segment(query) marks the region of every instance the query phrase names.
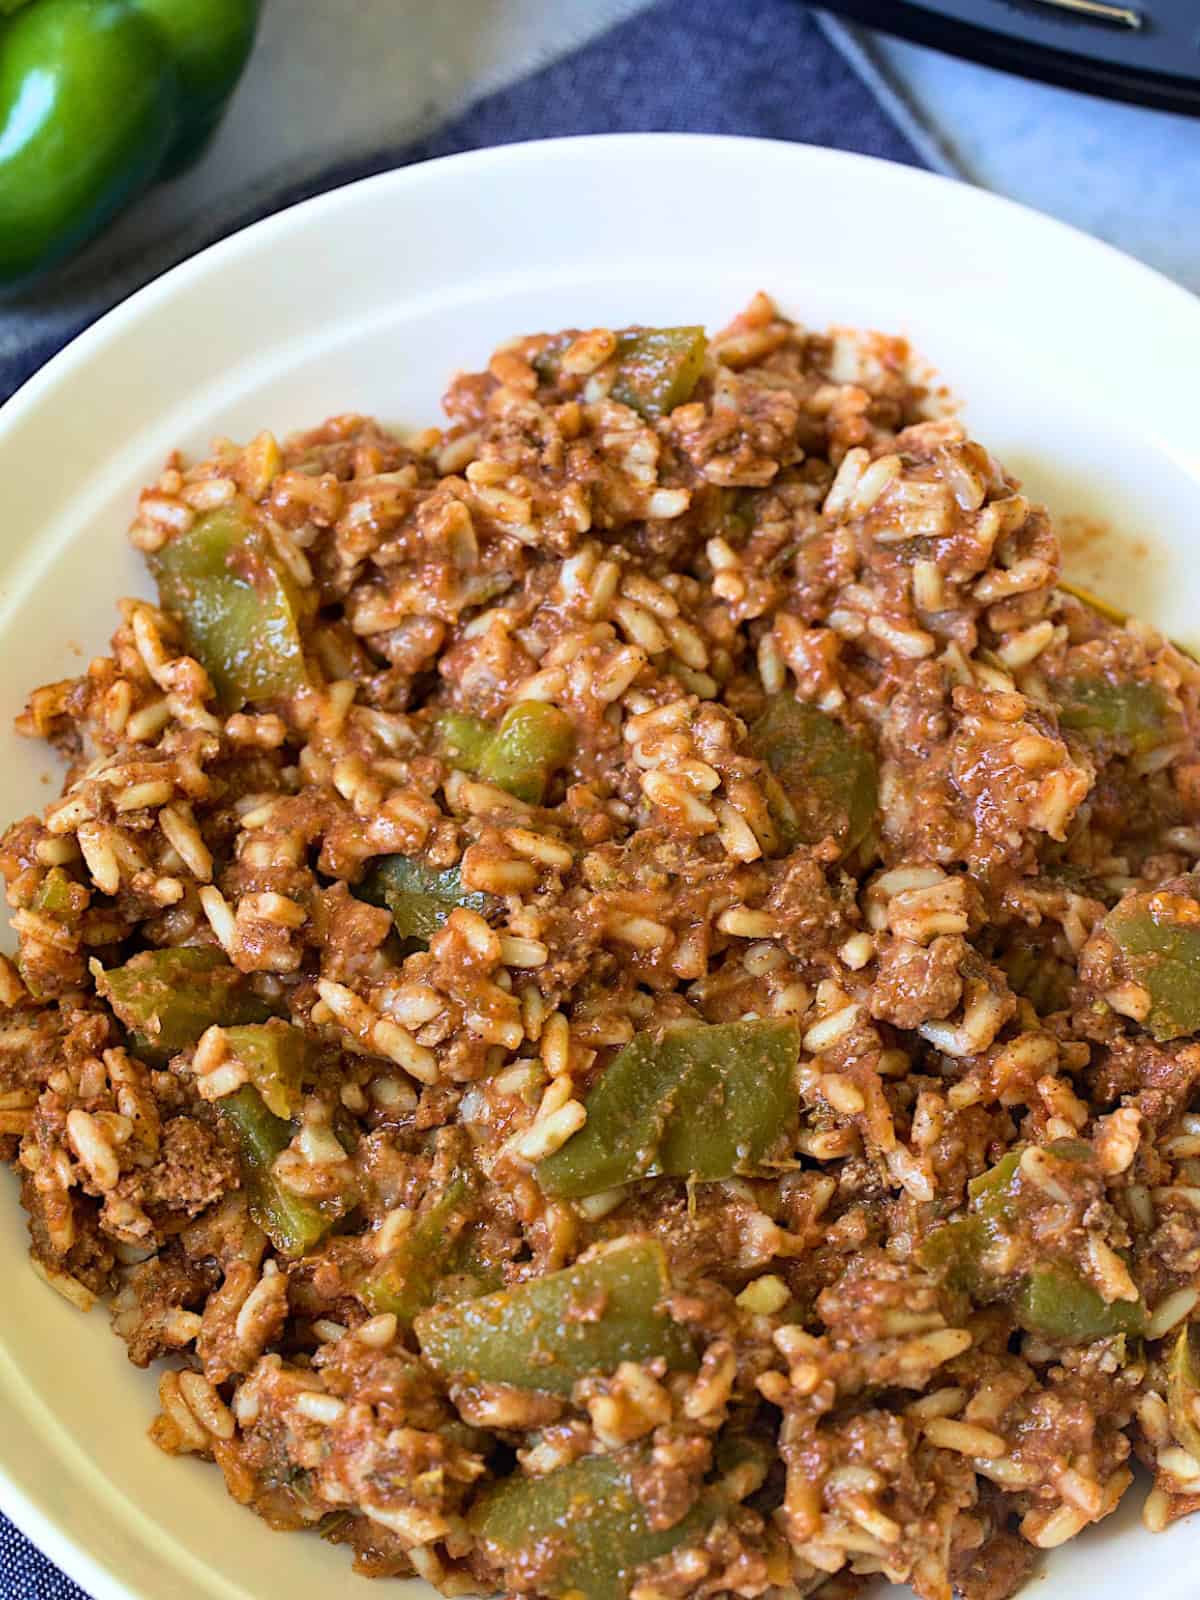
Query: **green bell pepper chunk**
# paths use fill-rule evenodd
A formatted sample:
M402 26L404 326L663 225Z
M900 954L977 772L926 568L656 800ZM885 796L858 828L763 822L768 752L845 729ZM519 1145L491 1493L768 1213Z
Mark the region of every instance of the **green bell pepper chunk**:
M574 745L574 731L570 718L557 708L540 701L520 702L505 712L497 731L482 752L478 769L479 777L531 805L540 805L544 799L551 777L569 761Z
M574 746L574 731L570 718L559 709L540 701L519 702L507 710L496 730L477 717L455 712L440 712L436 722L439 744L454 765L532 805L542 804L552 775L568 763Z
M719 1181L755 1166L798 1124L797 1067L800 1038L795 1023L751 1019L727 1024L680 1024L659 1034L638 1035L615 1056L586 1100L587 1121L575 1135L538 1165L535 1175L546 1194L576 1200L641 1178L658 1175Z
M1188 1453L1200 1460L1200 1351L1197 1346L1200 1330L1193 1324L1182 1327L1177 1334L1168 1363L1168 1409L1172 1430L1176 1439Z
M438 713L434 723L439 749L455 768L478 775L480 764L494 733L490 723L470 714L452 711L443 711Z
M502 1281L498 1273L482 1267L472 1249L468 1233L475 1186L469 1171L456 1171L440 1198L414 1222L397 1247L367 1273L357 1286L358 1297L375 1313L393 1312L402 1327L410 1328L416 1315L438 1299L437 1288L443 1279L463 1272L483 1281L486 1288L499 1288Z
M663 1357L671 1370L694 1370L697 1361L690 1336L661 1307L670 1289L662 1247L655 1241L636 1239L618 1241L592 1259L496 1293L420 1312L413 1321L422 1356L444 1376L471 1383L483 1381L566 1395L581 1378L614 1372L621 1362Z
M689 400L702 374L707 352L707 341L703 327L692 325L662 328L633 327L618 333L615 352L616 368L610 394L612 399L630 407L648 420L654 421ZM561 380L561 357L572 341L571 333L553 335L533 358L533 365L541 380L555 385Z
M178 92L175 67L157 27L126 0L37 0L0 25L0 286L12 287L56 263L99 230L158 173L178 130Z
M246 1085L217 1102L221 1115L229 1122L237 1138L241 1165L252 1217L282 1254L295 1259L314 1247L330 1231L342 1208L326 1207L290 1192L273 1174L273 1163L293 1138L293 1126L270 1113L255 1087Z
M929 1235L920 1248L919 1259L925 1269L934 1273L953 1289L974 1299L982 1299L986 1293L989 1281L982 1265L982 1258L990 1241L989 1231L981 1218L969 1215L952 1219L940 1225Z
M224 707L234 711L244 704L288 696L308 683L298 624L298 601L291 580L272 552L264 535L235 509L225 507L200 516L189 531L172 539L152 560L163 608L180 617L189 651L206 670Z
M53 867L47 872L34 897L32 909L52 917L60 917L71 913L73 898L72 893L73 881L61 867Z
M1008 1152L995 1166L969 1180L967 1187L969 1199L975 1208L990 1220L997 1221L1011 1217L1012 1186L1020 1161L1020 1150L1013 1150Z
M223 953L210 947L182 947L142 952L121 967L98 973L96 988L129 1032L134 1053L154 1065L165 1064L171 1057L194 1044L213 1023L225 1027L266 1021L272 1009L249 988L246 977L229 963Z
M539 1562L538 1591L554 1600L626 1600L641 1567L689 1541L698 1541L724 1509L720 1497L709 1490L673 1527L652 1529L636 1492L636 1471L647 1463L646 1451L634 1449L611 1455L591 1455L537 1478L514 1473L480 1495L469 1513L469 1529L495 1563L506 1566L535 1548L554 1553L547 1574ZM517 1591L529 1587L515 1576L509 1586Z
M303 1030L275 1018L262 1024L233 1026L224 1029L226 1046L246 1068L250 1079L270 1112L283 1119L295 1116L301 1107L303 1080L314 1064L315 1047Z
M614 400L629 406L649 421L664 416L689 399L703 371L707 348L704 329L698 325L661 328L633 328L619 334L616 353L618 365L610 396Z
M1164 1042L1200 1031L1200 900L1191 894L1163 889L1147 892L1130 891L1109 914L1102 926L1118 946L1131 977L1149 992L1152 1006L1144 1024L1157 1041Z
M878 808L877 760L867 746L835 719L786 693L770 696L763 714L750 730L750 747L777 780L772 805L787 843L815 844L832 834L847 855L866 840L875 825Z
M1015 1225L1014 1180L1020 1157L1020 1151L1011 1151L996 1165L968 1182L969 1213L944 1224L928 1236L920 1251L920 1259L927 1269L938 1273L954 1288L975 1298L984 1298L994 1280L984 1267L983 1258L986 1250Z
M32 897L31 909L49 920L76 926L89 900L88 891L73 879L59 866L48 871ZM83 962L78 958L55 968L49 987L45 982L47 975L41 968L41 945L20 942L14 959L22 980L34 998L44 998L82 976Z
M1142 1301L1107 1301L1073 1269L1060 1265L1043 1265L1035 1268L1018 1287L1012 1302L1017 1321L1026 1330L1053 1340L1070 1344L1084 1344L1119 1334L1140 1335L1145 1329L1146 1312Z
M1098 678L1078 678L1053 686L1053 693L1058 705L1058 718L1062 727L1079 732L1095 740L1112 741L1131 753L1143 753L1178 738L1182 731L1182 721L1171 705L1165 690L1157 682L1138 680L1112 682Z
M396 931L401 938L428 942L457 906L483 913L487 910L488 898L484 893L463 889L460 867L456 866L440 871L421 862L399 855L389 855L376 860L355 892L360 899L390 909Z
M1006 1275L989 1268L986 1254L991 1246L1002 1245L1019 1227L1021 1204L1019 1169L1021 1151L1010 1151L997 1165L969 1182L969 1212L943 1224L929 1235L918 1252L921 1264L955 1289L980 1302L1005 1301L1011 1305L1015 1319L1027 1331L1067 1344L1087 1343L1117 1334L1139 1334L1144 1330L1146 1312L1142 1302L1106 1302L1073 1265L1066 1262L1040 1263L1024 1274ZM1076 1139L1055 1140L1045 1148L1061 1160L1080 1162L1090 1161L1090 1147Z
M171 170L177 170L188 163L200 150L216 126L252 52L259 16L260 0L131 0L137 11L154 22L168 48L178 76L180 97L179 128L171 154Z

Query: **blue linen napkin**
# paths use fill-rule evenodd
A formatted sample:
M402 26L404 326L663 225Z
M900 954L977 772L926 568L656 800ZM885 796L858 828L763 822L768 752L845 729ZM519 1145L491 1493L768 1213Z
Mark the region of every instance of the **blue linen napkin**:
M575 52L480 101L431 136L412 146L381 151L369 161L323 169L243 214L232 226L241 226L273 210L357 178L435 156L528 139L600 132L685 131L753 135L825 145L922 165L924 154L877 96L803 5L785 0L662 0ZM6 1519L0 1516L0 1596L5 1600L88 1600L81 1590L40 1555ZM39 317L37 338L0 360L0 399L4 398L82 328L79 316L66 314L47 328ZM115 287L115 301L172 264L173 259L141 260L137 273ZM152 1398L147 1386L147 1417L130 1417L131 1430L146 1425Z

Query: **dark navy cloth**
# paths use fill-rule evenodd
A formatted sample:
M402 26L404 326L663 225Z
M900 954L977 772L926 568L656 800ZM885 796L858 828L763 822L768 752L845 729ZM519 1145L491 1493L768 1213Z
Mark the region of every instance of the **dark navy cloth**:
M320 171L238 218L235 226L348 181L413 162L482 147L539 138L601 132L680 131L751 135L814 143L921 165L917 150L803 5L785 0L662 0L576 51L477 103L426 139L402 149L382 150L369 161ZM0 1516L0 1597L4 1600L87 1600L82 1591L36 1552L11 1524ZM76 320L0 361L0 399L4 398L82 328ZM174 261L142 262L114 299L131 292ZM130 1417L130 1428L142 1427L145 1419Z

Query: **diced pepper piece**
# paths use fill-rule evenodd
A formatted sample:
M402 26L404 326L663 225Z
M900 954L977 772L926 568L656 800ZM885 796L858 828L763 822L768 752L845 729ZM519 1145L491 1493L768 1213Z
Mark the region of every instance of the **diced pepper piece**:
M631 328L619 334L616 353L618 366L609 397L628 406L650 421L666 415L689 399L703 371L707 350L707 343L703 327L693 325L661 328Z
M871 749L840 722L785 692L769 697L763 714L751 729L750 746L778 781L776 811L787 842L815 844L832 834L846 855L857 848L874 828L878 806L877 764Z
M353 1156L357 1149L360 1137L360 1131L354 1118L344 1105L338 1105L334 1113L331 1124L332 1132L345 1153Z
M174 61L160 32L134 5L90 0L40 0L36 5L7 4L0 53L0 288L21 287L98 232L136 194L154 180L174 139L181 101Z
M591 1259L504 1291L421 1312L414 1323L422 1355L442 1374L469 1382L487 1381L567 1395L580 1378L613 1372L621 1362L663 1357L671 1370L693 1370L697 1362L690 1337L661 1307L670 1289L662 1247L652 1240L619 1240Z
M552 774L567 764L574 745L574 730L570 718L559 709L541 701L527 701L508 708L496 730L472 715L454 712L440 712L436 721L439 743L454 765L532 805L542 804Z
M278 1117L287 1119L297 1114L301 1104L303 1079L313 1060L315 1047L303 1030L276 1018L259 1025L236 1026L225 1029L225 1041L230 1051L246 1068L253 1086L257 1089L268 1109Z
M181 947L141 952L123 966L97 974L97 989L129 1032L134 1052L152 1064L161 1064L195 1043L210 1025L230 1026L264 1022L272 1015L272 1008L252 991L245 975L232 966L221 951L208 947Z
M482 913L487 909L488 897L480 892L464 890L460 869L456 866L438 871L422 862L398 855L377 858L356 893L362 899L390 910L397 933L403 938L428 942L456 907L464 907Z
M1013 1300L1014 1311L1018 1321L1026 1330L1064 1343L1083 1344L1119 1334L1140 1335L1144 1330L1146 1313L1142 1301L1107 1301L1076 1272L1062 1265L1043 1265L1035 1268L1021 1284Z
M467 1269L470 1263L463 1232L469 1221L474 1186L467 1171L456 1171L438 1201L414 1222L397 1247L372 1268L356 1288L360 1298L375 1313L392 1312L403 1327L410 1327L415 1316L435 1301L437 1286L444 1277Z
M997 1164L969 1181L967 1186L970 1199L981 1212L990 1218L997 1219L1009 1215L1012 1183L1020 1163L1020 1151L1014 1150L1007 1153Z
M494 735L492 726L482 719L466 713L443 711L436 716L435 725L440 748L456 768L478 775L481 760Z
M637 1493L637 1470L647 1465L646 1451L634 1450L613 1454L588 1456L537 1478L514 1473L480 1495L469 1516L470 1531L499 1565L518 1560L536 1546L539 1553L538 1592L556 1600L626 1600L640 1567L701 1536L723 1510L721 1497L709 1491L678 1521L667 1529L653 1529ZM513 1579L512 1588L528 1587ZM543 1567L542 1552L549 1558Z
M79 981L85 969L83 961L77 956L65 959L57 949L52 971L47 972L44 960L47 948L42 941L21 939L14 960L22 980L32 996L37 999L46 998L64 985ZM53 867L43 878L31 898L30 907L33 912L51 921L74 923L86 908L89 892L74 882L61 867Z
M224 707L234 711L243 704L288 696L308 683L298 623L299 603L294 583L273 552L264 534L234 508L224 507L202 515L189 531L174 538L153 559L162 607L181 619L189 652L204 666Z
M1200 1031L1200 900L1192 893L1162 888L1148 892L1130 891L1106 917L1103 927L1119 948L1130 977L1148 991L1152 1003L1144 1024L1156 1040L1163 1042Z
M469 1228L460 1238L459 1243L448 1264L446 1272L430 1302L441 1301L461 1301L501 1290L505 1284L501 1262L484 1254L473 1229Z
M292 1139L293 1129L288 1122L270 1113L255 1087L246 1085L216 1102L222 1115L235 1130L251 1215L281 1253L296 1258L314 1247L332 1227L342 1208L334 1206L325 1207L289 1191L274 1175L273 1164Z
M587 1120L579 1132L537 1166L537 1179L547 1194L579 1199L650 1175L720 1180L755 1166L796 1126L799 1111L796 1084L799 1038L795 1023L752 1019L726 1024L685 1024L635 1038L616 1055L586 1100Z
M52 867L37 889L32 904L34 910L52 917L61 917L69 915L75 907L74 882L61 867Z
M976 1215L965 1215L946 1221L929 1234L920 1247L919 1260L925 1269L936 1274L952 1289L978 1299L983 1297L988 1287L988 1276L983 1270L982 1259L989 1243L989 1233L983 1221Z
M349 1512L331 1512L322 1516L316 1526L316 1531L320 1537L333 1543L341 1543L340 1537L354 1520L354 1515Z
M968 1182L969 1212L944 1224L929 1235L920 1249L920 1261L929 1270L939 1273L950 1286L975 1298L983 1298L996 1282L984 1267L984 1252L1015 1224L1013 1182L1020 1158L1020 1151L1010 1151L998 1164Z
M1075 1137L1060 1137L1048 1143L1044 1148L1058 1159L1076 1163L1081 1166L1090 1167L1095 1159L1092 1147L1086 1140Z
M34 998L41 999L60 994L83 979L87 964L85 952L69 953L60 945L37 939L23 939L19 941L15 959L18 971L26 987ZM51 923L57 923L69 929L77 929L89 903L90 891L60 867L53 867L46 873L31 897L30 906L33 913Z
M1178 739L1182 732L1182 721L1162 686L1156 682L1145 680L1126 680L1114 682L1099 678L1076 678L1055 685L1053 689L1060 725L1096 740L1110 741L1132 753L1142 753Z
M1200 1349L1198 1345L1200 1330L1194 1324L1182 1327L1176 1336L1168 1364L1168 1409L1172 1430L1176 1439L1190 1455L1200 1460Z
M544 799L551 777L569 761L574 745L574 729L570 718L558 708L539 701L526 701L513 706L505 712L498 729L483 751L478 768L478 777L533 805L540 805Z
M926 1238L919 1252L921 1263L951 1286L981 1302L1009 1301L1017 1322L1028 1331L1066 1343L1086 1343L1119 1333L1136 1334L1144 1329L1145 1309L1141 1302L1106 1302L1070 1262L1041 1263L1027 1273L1013 1274L992 1268L986 1254L993 1246L1003 1246L1020 1225L1020 1151L1011 1151L995 1166L969 1182L969 1211L939 1227ZM1061 1138L1044 1147L1060 1160L1083 1163L1091 1161L1091 1148L1083 1141Z

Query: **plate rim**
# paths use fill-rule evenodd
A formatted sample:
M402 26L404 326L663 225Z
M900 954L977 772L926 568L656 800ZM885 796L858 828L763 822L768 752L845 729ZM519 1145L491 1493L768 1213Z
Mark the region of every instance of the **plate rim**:
M1144 288L1173 300L1177 311L1200 322L1200 297L1156 268L1083 229L1026 204L951 175L876 156L803 142L743 135L678 132L625 132L576 135L482 147L396 167L333 187L232 230L139 287L71 338L0 404L0 440L77 366L82 364L159 303L236 260L240 255L308 222L315 214L350 203L348 198L429 181L440 172L470 166L520 166L571 153L587 158L609 150L634 149L647 143L696 149L758 151L771 156L889 174L887 181L934 193L955 190L963 202L991 211L1002 210L1056 232L1074 244L1104 254L1110 267L1134 276Z

